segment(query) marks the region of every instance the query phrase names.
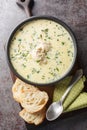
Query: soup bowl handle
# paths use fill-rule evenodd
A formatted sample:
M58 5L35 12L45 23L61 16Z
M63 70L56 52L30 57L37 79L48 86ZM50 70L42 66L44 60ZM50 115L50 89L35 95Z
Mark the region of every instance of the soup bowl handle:
M31 11L34 4L34 0L17 0L16 2L18 6L23 8L24 9L26 14L28 18L31 16L32 16L32 12Z

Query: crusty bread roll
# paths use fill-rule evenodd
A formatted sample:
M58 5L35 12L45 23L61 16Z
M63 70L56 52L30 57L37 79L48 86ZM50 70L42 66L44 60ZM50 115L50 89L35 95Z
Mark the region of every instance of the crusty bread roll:
M19 79L17 78L12 88L13 98L18 102L20 102L22 94L26 92L24 91L29 91L27 92L32 91L33 91L33 92L38 90L38 88L31 85L25 83Z
M43 110L37 113L33 114L31 114L24 109L20 112L19 113L20 116L28 123L38 125L43 122L43 121L45 117L45 112L46 114L45 109L45 107Z
M41 91L37 90L38 91L32 91L28 92L28 91L22 95L21 106L27 110L25 111L28 111L30 113L34 113L38 112L43 109L43 108L46 104L49 98L48 97L47 93L45 91Z

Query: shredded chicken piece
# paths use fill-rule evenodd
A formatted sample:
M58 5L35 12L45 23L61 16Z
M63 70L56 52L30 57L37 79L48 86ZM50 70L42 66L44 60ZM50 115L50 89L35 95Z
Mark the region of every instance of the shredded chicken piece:
M47 61L46 57L45 57L47 53L50 49L51 48L51 44L50 43L46 43L42 42L40 43L39 44L34 50L33 50L31 54L32 54L33 59L34 59L40 63L41 64L46 64L47 62Z

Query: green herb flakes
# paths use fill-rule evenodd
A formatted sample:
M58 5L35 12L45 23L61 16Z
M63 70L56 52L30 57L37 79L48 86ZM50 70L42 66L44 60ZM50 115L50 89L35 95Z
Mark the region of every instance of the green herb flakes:
M29 77L31 76L27 75L27 79L31 78Z
M24 64L21 65L25 68L26 68L26 65Z
M41 79L45 79L45 77L46 76L42 75Z
M51 58L47 56L46 58L49 59Z
M60 44L64 45L66 43L63 42Z
M21 42L22 40L23 39L19 39L17 40Z
M59 73L59 70L56 66L56 69Z

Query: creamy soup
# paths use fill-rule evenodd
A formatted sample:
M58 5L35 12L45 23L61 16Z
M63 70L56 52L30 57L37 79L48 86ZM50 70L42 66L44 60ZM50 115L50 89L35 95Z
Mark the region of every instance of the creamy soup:
M70 35L66 29L61 25L53 21L44 19L39 19L41 20L35 20L31 22L29 22L20 28L15 34L11 42L10 51L10 56L11 62L17 72L18 73L25 79L26 79L29 81L39 83L50 83L59 79L67 73L71 66L74 59L74 50L73 41Z

